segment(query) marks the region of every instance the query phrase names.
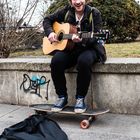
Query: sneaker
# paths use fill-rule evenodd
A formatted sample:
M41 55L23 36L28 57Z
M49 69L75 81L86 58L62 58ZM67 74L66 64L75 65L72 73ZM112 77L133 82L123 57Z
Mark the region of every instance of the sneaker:
M78 113L82 113L86 111L86 106L84 102L84 98L78 98L76 101L75 107L74 108L74 112Z
M61 97L60 99L59 97L54 105L51 109L51 111L55 112L59 112L60 111L64 108L67 103L67 97Z

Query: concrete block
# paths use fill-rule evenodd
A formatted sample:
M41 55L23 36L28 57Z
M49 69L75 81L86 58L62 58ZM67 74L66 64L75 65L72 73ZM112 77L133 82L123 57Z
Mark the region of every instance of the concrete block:
M140 80L140 75L128 74L103 74L99 75L98 74L94 75L92 80L93 94L93 100L95 100L97 104L98 107L109 107L112 113L113 112L131 114L140 114L140 109L139 111L140 105L140 92L138 84L139 78Z
M104 65L98 63L92 67L92 78L91 82L86 99L86 102L90 108L99 107L109 107L111 112L115 113L134 114L140 115L140 85L139 87L140 79L140 58L109 58ZM55 89L51 78L50 69L50 64L51 58L45 57L41 58L16 58L0 59L0 89L1 87L0 94L0 103L5 103L16 104L27 105L39 103L54 103L56 99ZM41 98L34 94L30 94L31 90L26 93L19 87L23 81L23 76L25 73L29 75L31 79L34 75L39 77L44 76L49 80L50 79L49 89L48 87L49 100L47 102L45 98L46 94L46 85L40 86L40 90ZM76 84L76 80L77 72L75 68L73 68L66 71L67 84L67 88L69 97L69 104L71 105L75 104ZM30 81L27 80L24 85L28 87L30 85Z
M51 73L45 73L33 72L29 72L25 74L28 74L29 78L26 79L28 80L24 83L26 90L27 88L32 86L34 88L33 84L29 82L32 82L28 79L30 78L32 81L32 77L34 76L40 78L43 76L46 77L46 81L50 80L48 87L48 91L47 89L47 83L38 87L37 93L36 94L34 89L30 89L29 91L25 92L22 85L21 90L20 87L24 79L24 75L25 73L23 72L19 72L17 75L17 82L18 84L17 88L18 90L19 104L26 105L37 104L48 103L52 103L54 102L56 98L54 93L54 91L55 93L54 88L50 74ZM48 100L46 100L47 92L48 92ZM40 87L40 92L39 90Z
M16 71L9 71L11 72L7 71L0 71L0 102L11 104L13 103L18 104L17 95L17 87L16 89L17 85L16 76Z

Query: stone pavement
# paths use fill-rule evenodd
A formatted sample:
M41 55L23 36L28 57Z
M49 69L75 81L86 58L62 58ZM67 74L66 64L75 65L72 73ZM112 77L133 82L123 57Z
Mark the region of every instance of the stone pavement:
M65 116L61 114L62 115L52 115L52 120L53 118L56 122L57 121L61 128L65 131L69 138L69 140L140 140L140 116L132 115L124 115L108 113L97 117L96 121L92 123L89 129L81 129L79 126L80 120L83 118L79 116L68 116L70 115ZM28 107L24 106L10 105L4 104L0 104L0 135L3 131L5 127L6 128L21 121L22 121L30 115L34 114L34 111Z

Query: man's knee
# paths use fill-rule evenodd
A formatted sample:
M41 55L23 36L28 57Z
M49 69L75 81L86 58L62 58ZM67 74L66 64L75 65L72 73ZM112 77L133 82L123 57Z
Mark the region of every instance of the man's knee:
M91 62L85 59L78 59L77 65L77 69L81 69L90 68L92 64L91 63Z

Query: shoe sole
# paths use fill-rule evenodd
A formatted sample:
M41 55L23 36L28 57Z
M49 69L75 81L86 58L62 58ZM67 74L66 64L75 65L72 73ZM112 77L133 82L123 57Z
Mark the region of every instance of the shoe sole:
M85 109L74 109L74 112L77 113L83 113L87 110Z
M51 111L54 112L59 112L63 110L63 108L52 108Z

